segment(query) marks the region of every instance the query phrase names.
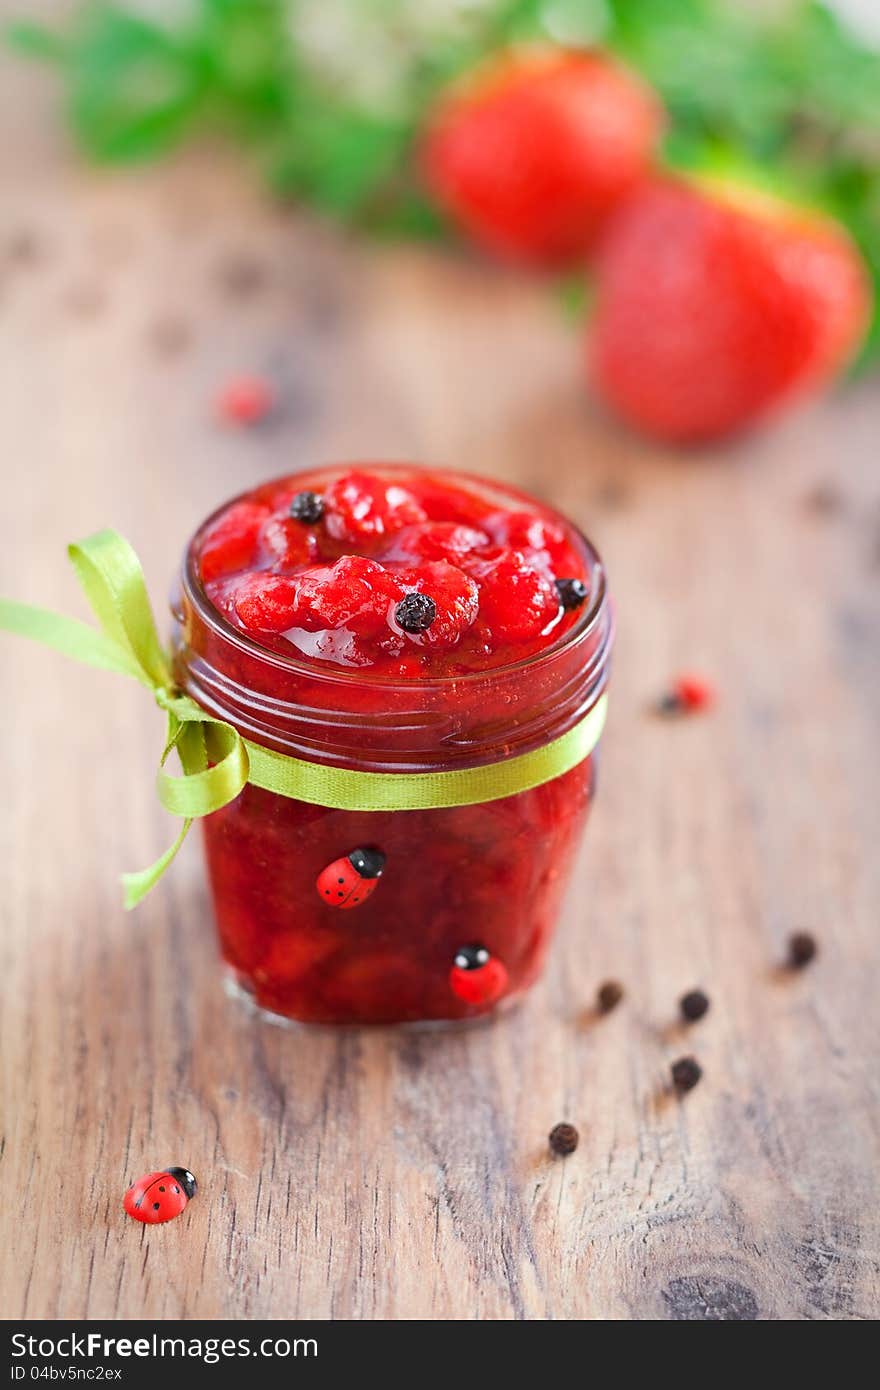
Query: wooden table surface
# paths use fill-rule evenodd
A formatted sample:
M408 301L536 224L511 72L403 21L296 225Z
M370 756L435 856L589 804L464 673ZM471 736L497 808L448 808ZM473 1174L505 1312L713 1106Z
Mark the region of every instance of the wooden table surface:
M868 380L734 448L683 457L653 450L612 425L581 387L577 335L550 293L525 278L419 248L367 246L266 203L239 167L210 150L155 172L94 175L75 165L54 122L49 80L5 69L0 234L0 439L4 478L2 592L85 615L63 551L67 541L110 523L132 538L160 609L188 532L218 500L265 477L322 459L377 457L449 462L527 486L572 513L604 549L619 607L619 638L599 797L547 977L518 1010L495 1025L456 1033L289 1031L254 1021L222 991L197 835L136 915L122 912L117 873L146 864L174 833L152 790L162 722L139 687L3 637L2 840L2 1308L8 1317L783 1319L878 1317L878 1017L877 1006L880 741L880 391ZM183 1219L151 1231L122 1217L120 1195L133 1176L169 1162L192 1167L202 1188ZM231 373L271 369L284 383L284 415L261 431L226 433L212 421L212 398ZM716 714L666 723L646 711L672 673L692 666L713 675L722 693ZM670 1061L685 1052L701 1059L705 1080L680 1104L665 1091ZM821 957L796 978L778 967L792 930L815 931ZM678 995L699 984L712 996L710 1015L686 1033L675 1022ZM580 1127L581 1147L567 1161L549 1159L545 1135L562 1118ZM590 1011L597 983L610 976L624 982L626 1001L601 1022Z

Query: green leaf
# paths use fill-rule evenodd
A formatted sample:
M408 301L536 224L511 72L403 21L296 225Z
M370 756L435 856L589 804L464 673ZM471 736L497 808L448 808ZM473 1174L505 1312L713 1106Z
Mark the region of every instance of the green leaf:
M567 275L556 281L554 287L559 304L565 317L576 323L580 323L591 311L595 295L595 287L585 272L578 275Z
M22 54L30 58L58 62L65 59L67 52L66 41L56 32L39 24L26 21L14 21L6 26L5 33L8 42Z
M397 175L406 154L409 131L399 120L354 107L324 104L319 101L306 102L301 98L295 117L289 147L277 168L276 183L310 199L322 209L343 217L352 217L363 213L370 202L381 195L382 186Z
M67 68L67 104L73 131L89 155L96 160L125 161L154 157L164 152L180 139L199 106L204 86L203 75L184 39L167 34L160 27L111 4L90 4L71 37Z

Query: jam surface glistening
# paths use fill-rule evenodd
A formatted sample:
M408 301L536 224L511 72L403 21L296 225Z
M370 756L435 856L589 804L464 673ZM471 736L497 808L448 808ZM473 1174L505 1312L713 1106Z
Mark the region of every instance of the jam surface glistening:
M268 649L340 668L369 668L372 675L416 680L458 675L522 660L557 641L572 625L587 595L585 562L559 519L534 501L528 508L506 509L473 481L428 472L388 473L363 467L300 475L262 487L219 512L202 535L198 552L199 573L208 597L229 622Z

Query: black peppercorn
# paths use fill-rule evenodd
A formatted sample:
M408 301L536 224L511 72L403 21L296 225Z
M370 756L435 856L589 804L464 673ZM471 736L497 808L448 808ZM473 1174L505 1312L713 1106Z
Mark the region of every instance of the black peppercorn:
M676 1091L681 1094L690 1091L700 1080L702 1076L702 1068L694 1057L683 1057L672 1064L671 1069L672 1082Z
M567 1156L575 1151L579 1142L579 1134L576 1128L570 1123L563 1122L555 1125L548 1136L550 1148L552 1152L561 1156Z
M811 962L817 954L818 948L815 938L808 932L796 932L791 935L788 942L789 958L790 965L796 969L801 969Z
M324 501L321 496L305 489L296 494L290 503L290 515L295 519L309 525L317 524L322 518L324 511Z
M581 580L574 578L561 578L554 581L562 607L566 610L573 610L582 605L586 598L588 591L586 586Z
M437 613L436 604L429 596L419 592L407 593L395 609L395 620L404 631L411 633L421 633L428 629L435 620Z
M620 1003L624 996L624 991L622 985L613 979L603 983L597 991L597 1002L599 1010L603 1013L609 1013Z
M692 990L682 996L679 1002L679 1006L683 1019L688 1022L694 1022L705 1016L710 1006L710 1001L707 995L701 990Z

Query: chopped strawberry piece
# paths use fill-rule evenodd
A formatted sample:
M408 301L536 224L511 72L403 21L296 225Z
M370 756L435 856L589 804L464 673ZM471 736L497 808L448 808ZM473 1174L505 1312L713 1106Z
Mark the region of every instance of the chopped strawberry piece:
M502 512L495 513L486 519L485 527L494 542L499 545L540 557L544 568L549 566L556 575L565 573L572 568L571 552L562 527L549 519L527 512Z
M261 528L268 515L268 508L256 503L243 501L234 504L220 517L205 537L201 546L199 558L201 578L206 582L248 568L256 558Z
M477 556L467 563L468 572L479 584L479 607L480 617L492 634L494 641L519 640L537 636L560 614L559 593L546 574L519 551L497 548L487 557Z
M303 572L299 579L297 618L300 625L312 631L345 628L363 637L380 635L388 626L390 609L403 597L403 588L391 572L378 563L362 556L344 556L332 566L319 567Z
M357 472L351 472L336 479L328 488L325 495L325 514L327 531L334 540L352 544L391 534L410 524L426 520L426 513L410 492L399 485Z
M432 599L436 608L436 617L425 630L407 634L408 639L418 645L444 648L453 647L478 616L480 598L476 582L460 569L445 560L426 562L417 567L397 570L395 576L404 591L423 593Z
M427 522L406 527L397 534L388 558L408 559L445 560L455 564L463 557L488 545L489 539L485 532L470 526L448 522Z
M276 515L270 517L263 527L260 537L261 545L277 564L286 568L290 568L311 563L318 556L318 543L314 532L289 515Z
M476 527L482 526L482 518L492 510L492 506L465 486L453 486L449 480L441 482L427 474L419 474L416 487L411 487L426 515L433 522L451 522Z
M499 511L486 518L485 528L497 544L520 550L531 549L551 549L564 544L565 538L562 527L548 519L526 511Z
M245 576L234 592L234 609L241 623L246 629L257 632L270 633L283 632L297 624L298 581L289 577L258 572L254 572Z

